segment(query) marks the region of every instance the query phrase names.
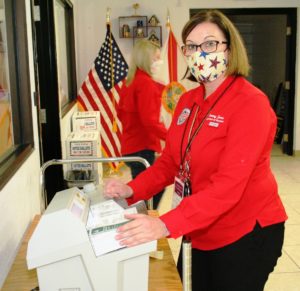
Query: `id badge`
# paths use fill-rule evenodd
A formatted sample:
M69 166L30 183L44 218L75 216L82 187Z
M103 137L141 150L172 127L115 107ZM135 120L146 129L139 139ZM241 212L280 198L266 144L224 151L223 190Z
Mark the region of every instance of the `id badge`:
M172 209L177 207L179 205L183 198L184 197L185 185L184 183L179 177L175 176L174 185L174 191L172 201Z

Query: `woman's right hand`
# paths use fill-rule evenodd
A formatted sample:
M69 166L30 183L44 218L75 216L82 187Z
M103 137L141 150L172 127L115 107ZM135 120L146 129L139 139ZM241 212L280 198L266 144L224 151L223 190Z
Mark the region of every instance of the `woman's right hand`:
M128 198L132 196L133 195L133 191L131 187L128 186L128 185L121 181L116 179L108 179L104 184L104 196L110 198Z

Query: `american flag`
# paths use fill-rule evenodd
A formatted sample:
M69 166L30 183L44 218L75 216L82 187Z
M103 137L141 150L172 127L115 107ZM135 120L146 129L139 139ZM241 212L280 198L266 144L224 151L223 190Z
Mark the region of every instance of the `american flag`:
M122 125L117 117L116 110L120 99L119 94L126 76L127 76L128 66L110 30L110 25L107 25L107 31L105 40L100 49L100 50L86 79L83 83L76 98L85 111L100 111L101 129L100 134L102 151L106 157L116 157L120 156L120 134L122 129ZM115 169L117 165L113 163L112 165Z

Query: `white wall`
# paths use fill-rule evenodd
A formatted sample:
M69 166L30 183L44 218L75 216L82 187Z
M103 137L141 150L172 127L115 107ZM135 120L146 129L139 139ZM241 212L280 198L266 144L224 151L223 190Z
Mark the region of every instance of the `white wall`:
M0 213L1 213L0 228L0 289L2 285L14 259L18 248L25 232L34 215L40 212L39 185L39 164L38 133L36 107L32 106L33 119L34 139L35 148L34 151L14 176L0 192ZM31 88L31 92L34 93L34 80L33 65L32 44L29 40L28 46L29 54ZM27 23L31 23L31 16L28 14L30 10L29 0L26 0L27 10ZM31 26L28 24L28 39L31 40ZM34 103L32 97L32 104Z
M111 15L112 31L121 50L128 63L132 47L132 40L128 39L120 39L119 36L118 16L124 16L133 15L134 11L132 7L133 3L137 2L141 5L137 14L150 16L154 14L157 16L163 26L163 42L165 39L166 31L165 26L167 14L167 9L169 9L173 31L179 43L181 40L181 29L189 18L189 9L194 8L259 8L300 7L300 0L265 0L261 1L255 0L213 0L209 1L193 0L151 0L153 1L143 0L138 1L118 0L74 0L76 13L75 17L76 27L76 50L78 66L77 70L78 82L78 87L82 84L97 54L104 39L106 31L106 9L111 7ZM299 78L300 65L297 53L296 74L296 94L294 150L300 151L300 101L296 98L300 95ZM300 31L300 21L298 18L298 32ZM300 40L298 33L297 40L297 48Z

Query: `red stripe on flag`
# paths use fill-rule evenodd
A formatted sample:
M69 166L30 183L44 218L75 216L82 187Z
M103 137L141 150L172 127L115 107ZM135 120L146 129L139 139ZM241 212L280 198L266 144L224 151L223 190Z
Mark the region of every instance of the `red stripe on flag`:
M122 92L121 94L123 86L125 86L125 82L123 79L122 81L115 85L115 90L116 90L118 95L121 96ZM119 106L118 102L115 103L116 112L118 112Z
M85 95L87 99L87 100L90 104L93 109L93 110L98 111L99 109L93 98L93 97L90 92L86 84L86 82L84 82L81 88Z
M103 128L102 129L106 134L108 139L111 144L112 149L113 147L114 155L110 150L106 151L112 154L111 156L120 156L120 152L116 144L110 129L109 128L106 122L102 117L101 119L101 124ZM106 143L108 141L106 141L103 136L102 143Z
M90 82L96 94L99 99L102 106L103 106L104 110L108 116L111 121L113 120L113 115L104 97L99 88L97 83L94 78L92 72L90 72L89 75ZM100 110L100 108L97 109Z
M100 120L101 120L101 124L103 128L102 130L106 133L108 139L111 144L112 148L113 146L114 153L113 153L109 150L107 145L104 146L108 149L105 151L111 155L109 156L120 156L120 151L117 146L112 134L112 130L107 122L103 116L102 116ZM112 124L113 116L113 115L109 107L96 82L91 72L90 71L89 75L89 79L92 86L104 109L104 110L108 116L108 118L111 122ZM107 142L103 139L102 138L102 143L106 143ZM110 90L106 93L110 96ZM97 108L96 110L100 110L96 104Z
M118 148L112 135L111 130L107 124L103 117L100 119L101 123L102 129L100 132L102 145L104 148L105 152L109 154L109 156L120 156L120 152ZM98 97L102 97L101 103L103 107L104 107L107 114L111 113L111 112L108 107L92 75L91 71L90 70L89 77L90 82ZM82 90L86 96L87 100L95 111L100 111L100 109L94 100L92 95L89 90L86 84L86 81L82 86ZM103 133L102 135L101 133L103 129L106 134L108 139L114 151L114 154L109 148L109 147L103 137ZM85 106L83 101L82 105ZM113 119L111 118L110 118L111 121ZM112 117L112 114L110 114L111 116Z
M99 88L97 83L94 78L91 70L89 74L89 79L92 86L96 94L100 101L100 102L104 109L111 123L113 122L113 115L104 97ZM101 118L101 124L103 128L103 129L107 136L114 150L115 154L111 153L112 155L110 156L120 156L120 151L114 139L112 134L112 130L107 122L103 116ZM109 91L105 93L107 93L113 103L111 91ZM107 149L106 152L110 154L110 150ZM99 109L97 105L97 110L101 110ZM120 137L117 134L118 138Z
M108 91L110 92L107 92L111 100L113 100L115 98L112 92L113 91ZM117 127L117 132L116 133L119 139L120 139L120 129L121 128ZM116 109L117 111L117 103L116 100L114 105L116 106L114 106ZM118 119L117 116L115 117ZM117 115L117 113L115 114Z
M114 87L118 94L120 96L122 88L123 88L124 84L124 80L123 79L120 83L119 81L119 84L116 84L115 87Z

